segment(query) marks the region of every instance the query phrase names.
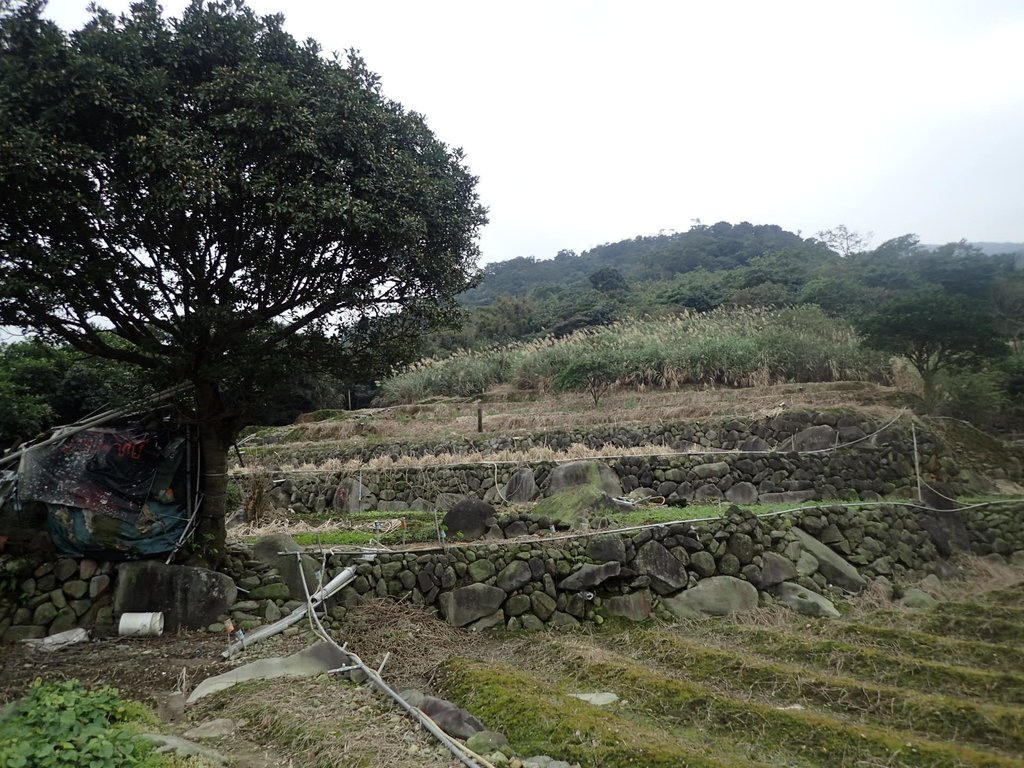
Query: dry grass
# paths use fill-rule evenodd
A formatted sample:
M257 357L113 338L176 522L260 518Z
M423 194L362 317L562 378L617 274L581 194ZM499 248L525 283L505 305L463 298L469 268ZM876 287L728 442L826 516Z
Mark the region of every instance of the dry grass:
M303 460L294 458L308 444L320 455L345 455L367 447L418 444L432 445L501 436L517 441L531 438L532 448L504 451L445 452L442 456L418 458L403 457L401 448L394 451L398 460L385 456L375 461L380 468L477 461L542 461L626 454L630 451L611 447L593 452L576 445L568 451L556 451L544 444L544 433L720 421L732 418L746 424L769 419L788 411L816 411L857 408L865 417L882 423L894 417L902 408L903 396L897 389L866 382L783 384L753 388L639 392L623 390L611 391L602 399L600 408L594 408L589 396L572 394L509 393L505 387L494 390L482 400L484 433L477 433L477 402L472 400L449 400L383 409L371 409L337 415L321 421L309 421L311 414L293 426L264 429L247 447L247 463L301 466ZM646 454L674 451L664 446L649 446L635 449ZM349 469L348 462L339 462L336 469ZM373 461L358 466L375 469ZM274 444L257 445L264 440Z

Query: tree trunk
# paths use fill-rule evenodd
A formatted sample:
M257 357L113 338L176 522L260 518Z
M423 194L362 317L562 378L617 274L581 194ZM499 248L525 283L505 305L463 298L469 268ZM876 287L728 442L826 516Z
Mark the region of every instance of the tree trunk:
M200 491L202 498L191 548L190 562L216 568L224 558L226 537L225 519L226 515L227 461L228 452L235 436L234 420L225 414L218 387L207 382L195 382L195 392L200 450Z

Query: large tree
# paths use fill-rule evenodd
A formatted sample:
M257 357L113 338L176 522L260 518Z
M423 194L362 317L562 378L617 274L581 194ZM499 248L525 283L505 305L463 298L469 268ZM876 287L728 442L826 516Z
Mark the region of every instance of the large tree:
M315 365L381 368L405 355L419 332L452 318L454 296L474 283L478 229L487 221L461 153L438 141L422 118L383 96L377 77L356 54L329 58L312 39L301 44L284 31L282 16L257 17L242 1L192 2L179 19L164 18L155 0L142 0L120 18L98 9L83 29L67 34L41 16L41 0L0 0L0 321L86 352L149 370L160 383L191 382L201 439L204 500L197 541L207 562L219 559L223 549L227 452L246 416L247 406L264 398L289 372Z
M945 369L972 366L1007 355L1008 347L992 316L978 308L977 304L966 297L949 295L940 291L933 291L890 302L880 307L878 311L861 322L860 327L868 346L904 357L915 367L922 378L926 404L934 404L936 374Z

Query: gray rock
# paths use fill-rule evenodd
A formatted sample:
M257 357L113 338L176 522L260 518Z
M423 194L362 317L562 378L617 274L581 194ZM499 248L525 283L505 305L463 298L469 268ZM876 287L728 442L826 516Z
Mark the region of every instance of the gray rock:
M761 582L758 586L762 588L774 585L797 577L797 570L792 561L774 552L766 552L763 556L763 560L761 568Z
M483 724L471 714L448 701L440 698L423 694L417 691L404 691L399 695L409 703L419 709L430 718L446 733L450 736L464 740L470 738L475 734L485 730Z
M837 443L839 435L835 429L828 425L811 426L801 431L779 444L779 451L785 451L810 452L834 448Z
M866 586L866 582L853 565L809 534L799 528L792 529L798 540L818 561L818 571L831 583L850 592L859 592Z
M216 751L180 737L168 735L151 733L142 733L139 737L157 745L154 751L158 753L173 753L185 757L195 756L201 758L205 761L220 765L225 765L229 762L225 756Z
M67 558L62 558L57 561L54 571L57 581L62 582L71 578L78 570L78 564L75 560Z
M490 504L476 499L466 499L455 504L444 516L442 523L445 528L448 539L452 541L471 541L481 538L495 522L495 510Z
M922 609L931 607L938 603L936 599L921 589L915 588L908 588L898 603L909 608Z
M617 474L609 467L602 463L595 461L576 461L558 465L551 470L549 477L547 493L552 496L568 488L579 486L591 486L599 489L610 496L615 497L622 495L622 486Z
M514 560L499 573L496 578L496 586L505 592L511 592L520 589L530 582L533 577L532 572L527 562L520 560Z
M816 491L812 490L804 490L802 491L768 492L759 494L759 501L766 504L775 503L780 503L793 504L800 503L814 499L816 495Z
M56 635L70 630L76 627L79 615L72 606L68 606L60 610L50 625L48 631L48 635ZM81 601L73 601L77 603Z
M556 600L543 592L535 591L530 596L532 612L540 621L545 621L552 616L556 609L557 605ZM524 619L524 629L526 623Z
M634 569L639 573L650 577L652 589L660 595L664 595L686 587L688 580L687 572L680 562L661 543L651 540L639 548L632 564Z
M58 608L51 602L47 601L39 605L35 610L32 617L32 623L41 626L48 626L58 614Z
M63 592L69 597L73 599L81 599L88 593L89 589L88 583L79 579L73 579L65 582L62 586Z
M619 697L615 693L609 692L597 692L593 693L570 693L569 696L585 702L595 706L606 706L619 701Z
M511 503L529 503L537 494L538 490L533 471L528 467L522 467L512 474L505 486L502 493L506 500Z
M707 483L697 488L693 495L693 501L698 504L702 502L723 500L724 496L718 486L712 483Z
M717 565L713 556L709 552L701 550L690 554L689 568L698 575L703 578L714 576L717 571Z
M46 627L35 625L14 625L7 628L3 635L3 641L6 643L14 643L29 639L39 639L46 636Z
M796 571L798 576L811 576L818 570L819 562L809 551L802 551L799 557L796 566Z
M467 573L470 579L474 582L483 582L494 576L496 572L494 564L490 559L484 558L480 558L468 564Z
M529 595L519 594L508 598L505 604L504 610L508 616L513 617L519 616L527 612L531 607L531 600Z
M226 718L218 718L205 721L199 725L188 730L183 735L189 739L214 739L223 738L234 734L237 730L238 726L234 720Z
M111 582L110 576L106 574L97 574L90 579L89 584L89 597L94 599L105 593L109 589Z
M652 597L649 590L644 589L624 595L608 597L604 601L604 606L607 613L612 616L619 616L635 621L641 621L649 617L652 609Z
M833 604L826 598L797 584L787 582L773 586L769 589L783 604L804 615L826 618L839 618L840 614Z
M558 584L559 589L571 591L577 591L594 587L611 578L618 576L621 570L621 563L612 561L598 565L586 563L576 570Z
M545 627L543 621L537 616L531 613L527 613L520 617L522 629L528 631L542 631Z
M919 520L920 526L929 536L939 555L945 558L958 553L966 553L971 551L970 537L966 524L966 513L957 509L934 509L920 515Z
M469 631L478 632L497 627L503 626L505 622L505 613L500 609L493 614L479 619L470 624L466 627Z
M758 495L756 487L752 483L745 481L741 481L731 486L725 493L725 499L732 503L748 505L757 503L758 499Z
M502 589L484 584L473 584L447 592L441 593L438 599L442 613L450 624L459 627L465 626L481 618L494 614L506 599L506 594Z
M304 553L303 549L288 534L273 534L259 539L253 546L252 552L255 559L278 571L282 581L287 587L287 594L282 596L272 595L276 598L282 597L306 601L306 587L312 595L316 590L319 582L317 575L320 566L315 559L308 555L282 554L278 553ZM272 596L257 588L251 592L253 597L264 598ZM333 605L333 601L328 601L328 605ZM324 577L324 583L330 579ZM306 586L302 586L305 578Z
M620 535L605 535L590 539L587 545L587 556L598 562L625 562L625 543Z
M548 623L552 627L562 629L578 629L580 625L579 621L569 614L561 611L555 611Z
M370 497L371 495L366 487L356 478L345 478L340 482L331 499L331 507L334 512L341 513L351 513L365 511L371 508Z
M771 452L771 445L759 436L752 436L743 442L740 447L740 451L755 453Z
M119 564L113 607L115 615L131 612L164 612L164 631L171 632L181 629L202 629L217 621L219 616L227 614L229 606L234 603L237 596L237 588L229 576L205 569L179 565L169 565L153 560Z
M734 555L739 561L741 565L746 565L751 563L755 555L756 551L755 545L752 538L748 535L743 533L735 533L729 537L727 545L728 551Z
M712 462L694 466L692 471L697 477L703 480L722 478L728 474L730 470L729 464L725 462Z
M717 576L700 580L695 587L688 589L676 596L663 598L661 603L678 618L698 618L706 616L722 616L755 610L758 604L758 593L756 588L746 581L729 576Z

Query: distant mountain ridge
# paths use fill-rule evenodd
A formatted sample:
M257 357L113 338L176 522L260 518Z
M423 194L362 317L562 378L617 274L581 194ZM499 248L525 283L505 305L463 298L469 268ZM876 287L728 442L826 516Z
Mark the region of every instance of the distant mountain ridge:
M562 250L552 258L521 257L485 265L483 279L479 285L460 296L460 303L472 307L489 306L502 297L525 297L537 290L589 288L595 273L605 271L602 282L619 279L624 283L659 283L672 280L682 274L702 271L718 273L747 267L752 261L770 254L784 254L803 263L827 267L843 260L826 243L785 230L776 225L720 222L712 225L698 225L685 232L644 236L600 245L578 254L570 250ZM888 256L906 255L911 252L940 251L950 245L920 244L914 236L906 235L883 243L874 252ZM971 242L966 245L987 256L1021 255L1015 260L1017 269L1024 269L1024 243L996 242Z

